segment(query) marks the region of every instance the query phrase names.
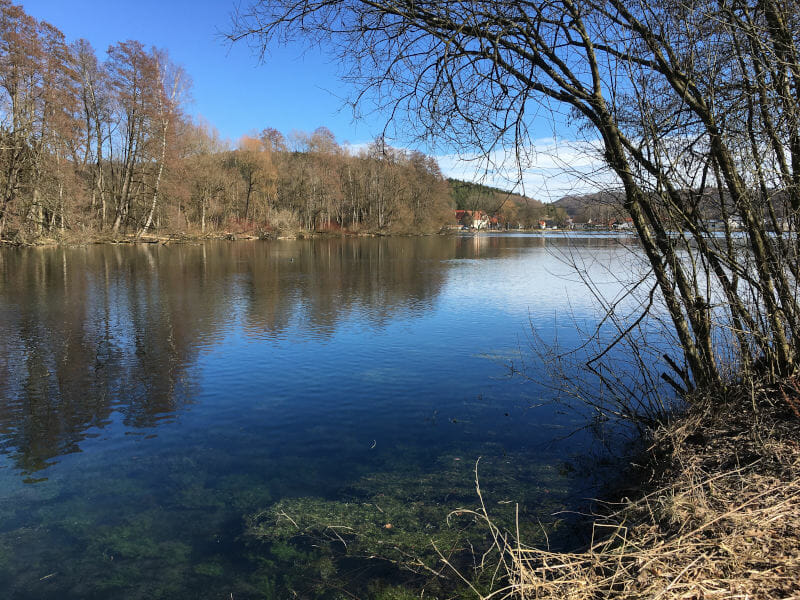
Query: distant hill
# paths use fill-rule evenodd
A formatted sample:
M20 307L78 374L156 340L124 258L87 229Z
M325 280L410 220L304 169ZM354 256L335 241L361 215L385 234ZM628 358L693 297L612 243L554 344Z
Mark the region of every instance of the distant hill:
M566 196L552 203L552 206L561 208L578 223L592 221L607 222L617 218L626 216L622 203L624 192L620 190L581 195L574 195ZM736 214L736 208L728 193L724 193L721 197L717 189L709 188L699 199L688 190L681 191L687 212L699 211L703 218L709 220L722 220L724 214ZM772 208L777 218L784 218L788 201L784 193L777 192L772 197ZM769 218L769 214L764 207L764 219ZM725 212L722 205L723 200L725 205Z
M538 200L495 187L453 179L447 179L450 186L451 197L456 208L460 210L481 210L492 216L497 216L504 222L529 228L538 228L540 220L547 219L560 226L566 225L567 219L567 211L562 207L552 204L545 204Z
M541 207L543 203L532 198L495 187L448 178L452 198L456 208L460 210L483 210L490 214L499 211L504 204L511 202L520 207L526 206Z
M504 216L508 222L514 222L530 228L536 228L540 219L552 220L558 224L564 224L569 216L576 223L608 223L629 216L623 207L624 190L611 190L579 195L567 195L551 203L545 204L537 200L494 187L448 178L451 197L457 209L468 210L482 210L491 215ZM721 196L717 189L709 188L700 199L689 190L682 191L687 211L699 211L704 219L721 220L724 214L736 214L736 209L727 192ZM776 192L773 197L772 208L777 218L784 218L787 213L788 199L784 193ZM765 209L764 219L771 218ZM722 210L723 199L726 211Z
M619 217L626 216L622 204L623 191L604 191L590 194L565 196L552 203L552 206L562 209L578 223L584 223L590 220L594 221L607 222Z

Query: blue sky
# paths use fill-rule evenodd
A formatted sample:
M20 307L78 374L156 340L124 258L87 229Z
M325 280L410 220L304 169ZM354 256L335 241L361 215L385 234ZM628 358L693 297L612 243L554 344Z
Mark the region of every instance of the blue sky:
M188 107L189 112L201 115L217 127L223 136L234 140L251 130L273 127L285 133L295 130L311 131L322 124L331 129L340 141L359 143L373 138L380 130L379 124L355 123L340 99L349 91L338 81L337 67L316 51L304 51L301 47L280 48L275 50L265 64L259 64L246 45L241 43L232 47L220 39L220 32L228 27L233 0L139 0L135 3L112 0L23 0L22 5L32 17L45 20L62 30L70 41L83 37L91 42L99 57L103 57L108 46L122 40L135 39L147 45L167 49L173 61L183 66L193 80L193 103Z
M273 49L262 65L244 42L231 46L221 39L221 33L227 29L236 0L139 0L135 3L119 0L22 0L21 4L32 17L49 22L64 32L69 42L84 37L95 47L98 57L103 58L109 45L129 39L166 49L175 63L182 65L193 80L192 102L187 108L189 113L202 116L233 142L246 133L272 127L288 134L295 130L310 132L319 126L327 126L340 142L358 146L373 140L383 129L385 117L378 114L357 122L342 100L354 92L340 81L338 66L317 49L307 49L298 45ZM596 177L597 160L584 156L587 145L555 143L549 118L535 124L534 134L540 138L529 150L533 162L523 177L525 193L541 200L554 200L565 194L589 190L584 177ZM478 163L428 148L419 149L436 154L445 175L471 180L480 178L483 171ZM484 181L510 190L517 176L511 168L505 177L498 173L484 174Z

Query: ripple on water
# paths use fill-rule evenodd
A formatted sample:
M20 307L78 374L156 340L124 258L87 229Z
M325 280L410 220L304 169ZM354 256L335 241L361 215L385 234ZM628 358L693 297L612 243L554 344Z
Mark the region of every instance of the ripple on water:
M517 501L531 524L563 506L574 506L588 481L558 465L587 446L586 435L557 440L578 425L573 417L539 404L548 399L545 372L532 363L533 382L507 378L508 363L536 359L528 350L531 322L543 336L568 344L576 341L575 319L591 324L596 317L580 285L563 277L563 258L551 250L566 242L530 236L481 236L460 238L320 240L313 242L218 244L150 249L103 247L3 252L0 300L0 583L15 598L287 597L290 589L321 598L325 587L351 586L363 597L383 586L415 583L399 571L346 562L341 542L324 527L333 519L354 530L342 538L365 554L391 539L406 553L432 537L452 541L445 517L454 508L474 505L474 467L480 456L483 489L501 519ZM633 272L612 239L571 249L599 272ZM296 527L278 514L290 515L308 535L296 537ZM473 544L484 534L470 533Z

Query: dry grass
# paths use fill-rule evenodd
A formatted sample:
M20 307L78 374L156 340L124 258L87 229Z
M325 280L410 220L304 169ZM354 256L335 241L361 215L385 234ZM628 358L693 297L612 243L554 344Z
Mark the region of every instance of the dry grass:
M739 388L722 399L695 399L692 410L658 432L651 453L655 465L649 485L651 492L618 505L608 505L604 515L595 520L593 542L583 553L561 553L525 546L512 535L504 535L493 526L484 506L477 514L492 527L504 577L491 594L478 596L487 599L543 599L576 600L606 598L691 599L800 599L800 421L795 414L799 386L790 382L771 388Z

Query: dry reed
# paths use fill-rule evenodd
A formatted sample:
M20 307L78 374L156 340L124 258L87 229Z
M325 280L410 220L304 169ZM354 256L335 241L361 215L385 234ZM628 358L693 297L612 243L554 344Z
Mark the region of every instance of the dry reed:
M783 403L787 390L797 392L798 385L730 390L723 399L695 398L690 411L659 431L649 456L654 457L649 486L651 491L634 500L605 507L595 519L592 544L582 552L562 553L523 545L518 536L498 531L484 505L474 514L485 520L492 532L504 577L499 578L491 594L476 594L483 599L546 599L577 600L605 598L692 599L800 599L800 422L794 414L798 395Z

